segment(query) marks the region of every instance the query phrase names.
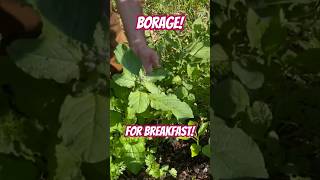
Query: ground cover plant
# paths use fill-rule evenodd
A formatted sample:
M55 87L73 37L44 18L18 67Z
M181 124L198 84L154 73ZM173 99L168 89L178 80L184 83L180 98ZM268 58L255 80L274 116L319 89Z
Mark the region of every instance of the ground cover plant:
M118 45L115 51L115 55L124 68L123 74L117 74L112 77L110 107L111 111L110 134L110 170L112 179L143 178L161 179L165 178L178 179L209 179L209 156L210 152L209 139L209 121L208 117L210 76L209 71L210 66L209 47L209 1L167 1L165 5L162 1L146 1L144 9L146 15L183 13L187 15L186 26L183 31L146 31L149 45L159 53L161 57L162 68L156 70L149 76L145 76L138 59L134 55L131 50L124 45ZM126 124L195 124L198 128L196 137L188 139L184 138L124 138L124 128Z
M237 179L241 178L264 179L319 179L319 132L320 103L319 94L319 74L320 66L319 61L320 45L319 40L320 36L319 1L314 0L304 1L293 0L283 1L266 0L262 1L240 0L229 1L213 0L211 5L213 15L211 28L212 36L211 53L213 61L212 66L212 80L213 90L211 98L212 104L211 114L212 120L211 128L212 138L212 153L211 157L212 173L216 179Z

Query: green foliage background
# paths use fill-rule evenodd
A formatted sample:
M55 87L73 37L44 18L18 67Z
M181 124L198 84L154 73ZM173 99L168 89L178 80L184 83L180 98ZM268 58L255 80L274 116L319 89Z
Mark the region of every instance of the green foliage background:
M320 112L319 79L320 66L319 62L320 52L320 22L319 18L320 2L316 0L288 0L284 1L272 0L253 1L249 0L212 0L211 5L211 35L212 39L211 49L212 67L211 78L212 82L211 103L211 143L212 147L211 162L213 176L217 179L258 178L283 179L319 179L320 175L317 169L319 165L319 122Z
M37 1L29 0L25 2L33 6L41 15L43 26L41 35L36 39L23 39L15 41L7 47L8 55L0 58L0 180L23 179L28 180L43 179L61 180L100 179L107 179L107 133L107 65L106 60L109 53L107 17L102 17L101 8L101 1L70 0L66 1L61 0Z

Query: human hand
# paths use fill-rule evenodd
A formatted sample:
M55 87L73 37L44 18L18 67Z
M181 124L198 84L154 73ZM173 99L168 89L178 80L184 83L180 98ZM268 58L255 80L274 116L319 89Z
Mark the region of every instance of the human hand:
M141 45L143 46L137 46L132 48L134 52L138 57L140 59L143 66L147 74L150 74L154 68L158 68L161 67L159 60L159 57L156 51L150 48L146 45Z

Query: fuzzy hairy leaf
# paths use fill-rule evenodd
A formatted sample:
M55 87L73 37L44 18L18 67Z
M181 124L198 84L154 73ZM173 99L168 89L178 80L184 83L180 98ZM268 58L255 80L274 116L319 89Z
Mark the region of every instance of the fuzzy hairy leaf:
M125 142L123 145L124 150L122 159L123 159L129 171L137 175L142 168L144 163L145 155L145 142L141 140L137 140L133 142Z
M44 24L43 34L37 39L26 39L18 40L12 43L8 49L9 55L13 58L17 65L21 69L35 78L42 79L52 79L60 83L65 83L70 81L74 79L78 79L80 74L78 64L82 58L82 52L78 43L72 41L56 27L44 18L43 20Z
M215 162L215 168L213 168L213 174L216 179L227 179L248 177L259 178L268 178L268 174L265 165L264 159L262 154L259 148L252 138L239 128L230 128L224 123L222 119L215 117L214 124L211 129L214 133L212 147L213 152L212 161ZM250 158L247 158L249 154Z
M122 74L116 74L112 76L113 79L115 83L119 85L120 86L124 87L131 88L135 86L135 82L136 78L131 74L124 71Z
M148 94L143 92L137 91L133 92L131 92L128 99L129 101L128 106L136 113L142 113L148 108L150 101L148 97Z
M151 103L151 107L155 109L165 111L169 111L173 113L177 119L179 119L194 118L193 113L189 105L184 102L181 102L177 97L173 95L157 94L150 94L149 97Z
M130 73L138 76L141 68L142 67L141 62L135 54L134 54L132 50L127 48L126 45L122 44L119 44L116 48L114 52L117 60L119 63L123 65L123 69L124 68L130 72Z
M61 127L57 135L62 138L62 143L74 153L78 154L82 157L84 161L92 163L97 162L104 160L107 156L107 148L105 143L107 135L107 125L106 118L107 120L106 107L106 99L102 96L91 94L87 94L82 96L77 97L67 96L61 108L59 116L59 120L61 123Z
M81 161L80 157L70 151L68 148L61 144L60 144L56 146L56 152L57 164L56 173L54 179L55 180L74 180L78 179L80 180L84 180L84 177L82 176L80 166L81 168Z

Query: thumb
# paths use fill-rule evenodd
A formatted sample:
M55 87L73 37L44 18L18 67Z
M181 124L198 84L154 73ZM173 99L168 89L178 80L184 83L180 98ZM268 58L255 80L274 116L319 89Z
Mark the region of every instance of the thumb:
M149 75L152 71L152 64L150 63L144 63L144 65L143 65L147 75Z
M155 68L160 68L161 67L158 54L157 53L153 53L151 59L152 57L152 64L153 64Z

